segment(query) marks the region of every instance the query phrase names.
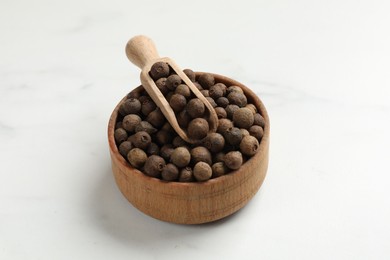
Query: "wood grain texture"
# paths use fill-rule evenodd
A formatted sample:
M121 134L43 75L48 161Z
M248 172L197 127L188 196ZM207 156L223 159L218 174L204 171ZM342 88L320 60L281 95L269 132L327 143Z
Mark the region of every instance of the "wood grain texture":
M217 82L221 82L229 86L234 85L241 87L247 96L248 101L254 104L265 119L264 135L260 143L259 151L238 170L217 178L201 183L190 183L168 182L147 176L138 170L131 167L119 153L114 138L114 130L120 102L113 112L110 119L108 129L108 136L113 173L117 184L124 196L137 208L146 214L160 220L182 224L198 224L210 222L223 218L235 212L246 205L251 198L255 195L263 182L268 168L270 127L269 118L265 107L258 97L243 84L223 76L213 74Z
M129 40L126 46L126 55L130 61L141 69L140 79L142 84L149 95L160 109L171 125L182 139L189 143L196 143L200 141L188 137L186 131L181 128L178 123L174 112L167 101L164 96L155 84L154 80L150 77L149 73L154 63L159 62L164 62L168 64L184 82L189 88L192 93L203 102L208 112L209 132L211 133L216 132L218 124L218 118L212 106L191 81L178 65L171 59L166 57L162 58L159 57L157 50L152 40L145 36L141 35L133 37Z

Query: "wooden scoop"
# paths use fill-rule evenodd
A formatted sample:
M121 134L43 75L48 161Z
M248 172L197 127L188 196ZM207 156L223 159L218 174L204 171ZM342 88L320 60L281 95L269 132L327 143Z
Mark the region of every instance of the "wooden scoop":
M160 109L171 125L182 139L189 143L196 143L200 141L188 137L186 132L179 126L174 112L165 98L154 82L149 73L153 64L157 62L166 62L176 73L195 95L198 98L203 102L209 113L208 124L209 122L209 132L216 132L218 124L218 118L213 107L202 94L175 62L169 58L160 58L156 48L152 40L146 36L138 35L129 40L126 46L126 53L129 60L138 67L142 69L140 77L143 86L152 99Z

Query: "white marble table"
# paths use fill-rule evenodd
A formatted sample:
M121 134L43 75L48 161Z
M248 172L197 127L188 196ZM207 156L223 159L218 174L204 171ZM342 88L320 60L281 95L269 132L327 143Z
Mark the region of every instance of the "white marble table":
M262 1L256 5L254 1L195 1L188 3L177 1L79 1L1 1L0 9L0 259L322 259L390 259L390 76L389 1ZM271 149L268 175L260 191L246 207L233 216L215 223L197 226L181 226L158 221L142 214L127 202L117 189L111 173L106 131L109 116L117 102L130 90L139 84L138 69L127 61L123 47L130 37L141 33L154 38L162 55L171 57L184 67L227 75L249 86L259 95L267 107L271 120Z

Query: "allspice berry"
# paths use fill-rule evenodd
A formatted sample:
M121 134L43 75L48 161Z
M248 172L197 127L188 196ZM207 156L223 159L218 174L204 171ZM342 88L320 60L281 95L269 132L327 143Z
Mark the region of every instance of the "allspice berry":
M134 114L129 114L124 117L122 123L123 128L131 133L133 133L135 130L135 126L139 124L142 120L138 115Z
M205 97L208 102L210 103L213 108L217 107L217 105L213 98L209 97Z
M128 93L127 97L128 99L133 98L138 99L141 95L141 91L136 91L135 90L131 91L130 93Z
M149 114L150 113L156 109L156 105L151 99L147 99L142 102L142 104L141 111L143 115L148 116Z
M224 108L220 107L217 107L214 109L216 114L218 115L216 116L220 119L221 118L226 118L227 116L226 110Z
M223 96L223 91L221 87L219 87L221 86L217 84L212 86L209 89L209 96L215 100L216 100L221 97Z
M183 95L179 94L173 94L169 102L170 106L172 107L173 111L177 113L181 111L185 108L187 104L187 100L186 99Z
M233 122L230 120L226 118L221 118L223 119L219 119L218 124L217 132L223 135L225 134L227 130L233 127Z
M227 92L225 93L229 94L233 92L243 93L243 91L240 87L236 86L231 86L227 88Z
M160 149L160 148L157 144L152 142L148 147L146 151L148 155L159 155Z
M123 102L119 109L119 113L123 116L125 116L129 114L136 114L140 112L141 108L141 103L138 99L134 98L130 98Z
M172 145L173 144L167 144L163 145L160 149L160 153L161 157L163 157L166 161L170 161L171 154L173 153L174 149Z
M225 109L227 114L227 117L231 119L233 118L233 116L234 112L238 110L239 108L239 106L232 104L228 104L230 105L227 105Z
M205 106L203 102L198 98L194 98L190 100L187 105L186 110L191 117L194 118L202 117L204 114L205 110Z
M224 96L219 98L216 101L217 105L220 107L226 108L229 104L229 100L225 97Z
M191 155L191 160L193 164L197 164L196 163L201 161L206 163L210 165L212 164L212 157L210 151L206 148L202 146L198 146L198 147L193 148L190 153Z
M250 133L247 129L246 129L242 128L240 129L242 136L243 137L244 137L251 134Z
M231 151L225 155L224 162L227 167L232 170L236 170L240 168L243 162L243 158L241 152L237 151Z
M119 144L126 140L128 137L128 135L125 129L121 128L119 128L114 131L114 135L115 141Z
M231 92L227 97L230 103L230 104L234 104L239 106L240 107L245 107L247 104L247 100L246 96L242 93L236 92Z
M145 121L141 121L140 123L135 126L134 130L136 133L139 132L144 131L148 133L149 134L153 134L157 132L157 129L152 126L149 122Z
M227 92L227 88L225 84L221 83L216 83L215 86L218 86L223 92L223 96L225 96Z
M166 95L170 90L167 88L166 83L167 78L163 77L165 78L161 78L156 81L155 82L156 85L163 95Z
M161 130L157 132L155 136L155 140L161 145L162 145L173 142L172 141L173 137L172 133L162 130Z
M194 167L193 174L196 180L199 181L205 181L209 180L212 176L212 170L209 164L208 164L204 162L197 162Z
M186 98L189 98L191 96L191 92L188 86L184 84L180 84L180 86L179 84L175 90L175 93L178 94L182 95Z
M190 138L197 139L201 139L207 136L207 134L209 131L209 125L207 121L205 119L201 118L195 118L188 124L187 133Z
M169 122L167 122L162 126L161 130L167 131L168 132L173 133L174 131L173 127L171 126Z
M193 71L190 69L184 69L183 71L189 79L193 82L196 80L196 76L194 72L195 71Z
M126 158L128 153L133 147L132 143L129 141L125 141L123 142L119 145L118 149L121 155Z
M239 128L235 127L229 129L225 132L224 136L226 140L226 142L233 146L238 146L240 143L242 139L242 134Z
M198 82L193 82L194 86L200 91L204 89L203 88Z
M217 162L212 165L212 178L214 178L222 176L229 172L229 170L226 166L224 162Z
M183 128L187 128L190 121L191 121L191 117L186 110L184 110L180 112L177 116L177 121L180 127Z
M180 170L179 182L192 182L193 180L193 172L191 167L186 167Z
M202 145L207 148L207 149L213 153L216 153L222 151L224 147L225 143L225 139L221 134L217 133L209 133L202 141Z
M224 161L225 153L223 152L219 152L213 155L213 163L222 162Z
M209 90L205 89L201 90L200 89L201 94L205 97L209 97L210 95L209 94Z
M265 120L264 119L261 115L262 114L256 113L254 116L254 124L257 125L258 125L264 128L265 124Z
M255 137L251 136L247 136L243 138L240 144L240 150L243 154L248 156L252 156L258 151L259 147L259 143L257 139Z
M144 173L149 176L153 177L157 177L160 175L166 164L163 158L159 156L155 155L150 155L152 156L148 157L145 163L144 168Z
M130 164L134 167L139 169L140 168L144 165L148 157L144 151L138 148L134 148L130 150L127 155L127 158Z
M188 144L179 136L175 136L172 142L172 143L175 148L185 146Z
M238 127L247 129L252 126L254 122L254 118L253 114L251 110L247 108L241 108L237 110L236 110L233 115L233 123Z
M257 125L252 125L249 129L249 133L259 141L262 139L264 132L262 127Z
M191 157L190 153L186 148L182 147L177 147L172 153L170 159L172 163L181 168L186 166L190 163L191 159Z
M170 163L166 164L161 173L161 176L163 180L168 181L174 181L178 179L179 175L179 170L174 164Z
M166 121L165 117L160 109L161 108L156 108L154 111L150 112L146 119L146 121L150 123L152 125L157 128L161 128L164 124Z
M247 104L245 107L251 110L254 116L257 112L257 109L255 105L250 103L251 104Z
M215 80L213 76L214 75L212 75L208 73L204 73L199 76L198 81L201 85L203 88L208 89L215 84Z
M167 88L171 90L175 90L177 86L179 86L180 85L182 81L180 77L176 74L173 74L171 75L167 78L166 83Z
M169 66L167 63L163 62L157 62L153 64L150 71L150 75L155 81L163 77L167 77L169 75L170 71Z
M146 148L150 145L152 140L151 139L150 135L145 131L141 131L134 134L131 139L134 146L141 149L146 150Z

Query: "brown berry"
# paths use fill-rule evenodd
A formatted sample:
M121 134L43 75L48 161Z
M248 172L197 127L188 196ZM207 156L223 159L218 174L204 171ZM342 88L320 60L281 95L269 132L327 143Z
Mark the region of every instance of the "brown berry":
M187 144L180 136L176 136L173 140L172 143L175 148L183 146L186 146Z
M223 91L221 87L219 87L221 86L217 84L212 86L209 89L209 96L215 100L216 100L221 97L223 96Z
M201 161L206 162L206 163L211 165L212 163L212 157L210 152L207 148L200 146L193 148L190 153L191 155L191 159L193 164L197 164L196 163Z
M212 178L214 178L222 176L226 174L229 170L226 166L224 162L217 162L212 165Z
M160 109L161 108L156 108L154 111L150 112L146 119L150 124L157 128L161 128L164 124L166 121L165 117Z
M234 112L239 109L239 106L233 104L229 104L225 109L227 114L227 117L230 119L234 118L233 117Z
M209 133L202 141L202 145L212 152L212 153L216 153L222 151L224 147L225 143L225 139L224 138L221 134L217 133Z
M173 133L174 131L173 127L171 126L169 122L167 122L162 126L161 130L167 131L168 132Z
M179 182L189 182L193 181L193 173L191 168L190 167L186 167L182 169L181 169L179 178Z
M164 96L170 91L167 87L166 84L167 77L166 79L165 77L163 78L158 79L155 83L158 88Z
M259 147L259 143L257 139L255 137L251 136L247 136L243 138L240 144L240 150L243 154L248 156L252 156L258 151Z
M265 121L263 117L258 113L257 112L254 116L254 124L257 125L258 125L264 128L265 124Z
M180 77L176 74L174 74L170 75L167 79L166 84L167 88L171 90L175 90L177 86L179 86L180 85L182 81Z
M203 102L198 98L192 98L188 103L186 109L188 113L192 118L196 118L201 117L204 115L205 110L205 106Z
M217 105L215 101L213 101L215 100L210 97L205 97L209 103L210 103L213 108L217 107Z
M240 129L236 127L235 127L228 129L224 135L225 138L227 143L233 146L235 146L239 145L242 139L242 135Z
M220 119L221 118L226 118L227 116L226 110L224 108L220 107L216 107L215 109L215 113L216 113L218 118Z
M180 84L175 90L175 93L178 94L182 95L186 98L189 98L191 96L191 92L188 86L184 84Z
M197 82L193 82L193 83L195 86L199 91L203 90L202 86Z
M136 168L141 168L145 163L147 159L147 157L146 153L142 150L138 148L133 148L128 152L127 157L128 160L131 165Z
M170 71L169 65L167 63L163 62L157 62L153 64L150 71L150 76L155 80L157 80L163 77L167 77L169 75Z
M125 116L129 114L136 114L140 112L141 108L141 103L138 99L134 98L130 98L128 99L122 103L119 109L119 113L123 116Z
M134 134L131 139L134 146L141 149L146 150L146 149L151 143L151 138L149 134L145 131L141 131Z
M188 124L187 133L190 138L195 139L201 139L207 136L207 134L209 131L209 125L207 121L205 119L201 118L195 118Z
M245 107L251 110L254 116L257 112L257 109L255 105L253 104L247 104Z
M227 88L225 84L221 83L216 83L215 86L217 86L222 89L223 93L223 96L225 96L227 91Z
M158 144L162 145L173 142L172 141L173 137L172 133L165 131L161 130L157 132L154 137Z
M129 93L128 93L127 97L128 99L133 98L138 99L141 95L141 91L138 91L134 90L132 91Z
M123 128L123 125L122 121L118 121L120 122L116 122L115 127L115 129L122 128Z
M236 86L231 86L227 88L227 92L225 93L229 94L233 92L243 93L243 91L240 87Z
M149 122L145 121L141 121L140 123L136 125L134 130L136 131L134 132L139 132L144 131L148 133L149 134L153 134L157 132L157 129L152 126Z
M166 161L170 161L171 154L172 154L174 150L172 144L167 144L163 145L160 149L160 153L161 157L163 157Z
M172 107L173 111L177 113L181 111L185 108L187 104L187 100L186 99L183 95L177 94L173 94L169 102L170 106Z
M171 155L170 159L172 163L181 168L186 166L190 163L191 159L191 157L190 153L186 148L182 147L179 147L175 149Z
M187 128L188 125L191 120L191 116L188 114L186 110L181 111L177 116L177 119L178 123L181 128Z
M189 79L193 82L196 80L196 76L194 72L195 71L193 71L190 69L184 69L183 71Z
M142 102L142 106L141 110L143 115L148 116L149 114L150 113L156 109L156 104L150 99L146 99L146 100Z
M216 102L218 106L225 108L229 105L229 100L225 97L221 97L217 99Z
M233 122L231 120L224 118L218 120L218 125L217 132L223 135L225 134L227 130L233 127Z
M234 104L239 106L240 107L245 107L247 104L247 100L246 96L242 93L236 92L231 92L227 97L230 103L230 104Z
M140 117L138 115L134 114L128 114L130 115L126 115L123 119L123 123L122 121L123 127L124 129L131 133L133 133L135 130L136 125L137 125L142 121Z
M204 90L200 90L201 94L205 97L209 97L210 95L209 94L209 90L203 89Z
M128 135L125 129L121 128L119 128L114 131L114 135L115 141L119 144L126 140L128 137Z
M246 129L241 128L240 130L242 135L242 137L244 137L248 135L250 135L249 131Z
M144 167L144 171L146 175L153 177L159 177L166 164L163 158L157 155L150 155L152 156L148 157L145 163Z
M218 152L220 153L216 153L213 157L213 163L222 162L224 161L225 153L223 152Z
M240 168L243 162L243 158L241 152L237 151L231 151L225 155L224 162L225 164L229 169L236 170Z
M173 164L172 163L168 163L163 169L161 173L161 176L163 180L168 181L174 181L178 179L179 175L179 171L177 167Z
M148 155L158 155L160 151L160 150L159 146L155 143L152 142L148 147L146 151Z
M208 73L204 73L199 76L198 81L201 85L203 88L208 89L213 85L215 84L215 81L214 76Z
M126 158L128 153L133 147L132 143L129 141L125 141L120 144L118 149L119 149L120 154Z
M241 108L237 110L236 110L233 115L233 123L238 127L247 129L252 126L254 122L254 118L253 114L251 110L247 108Z
M197 162L194 167L193 174L196 180L199 181L205 181L209 180L212 176L212 170L209 164L208 164L204 162Z
M249 129L249 131L250 135L254 136L259 142L262 139L264 132L262 127L257 125L252 125Z

